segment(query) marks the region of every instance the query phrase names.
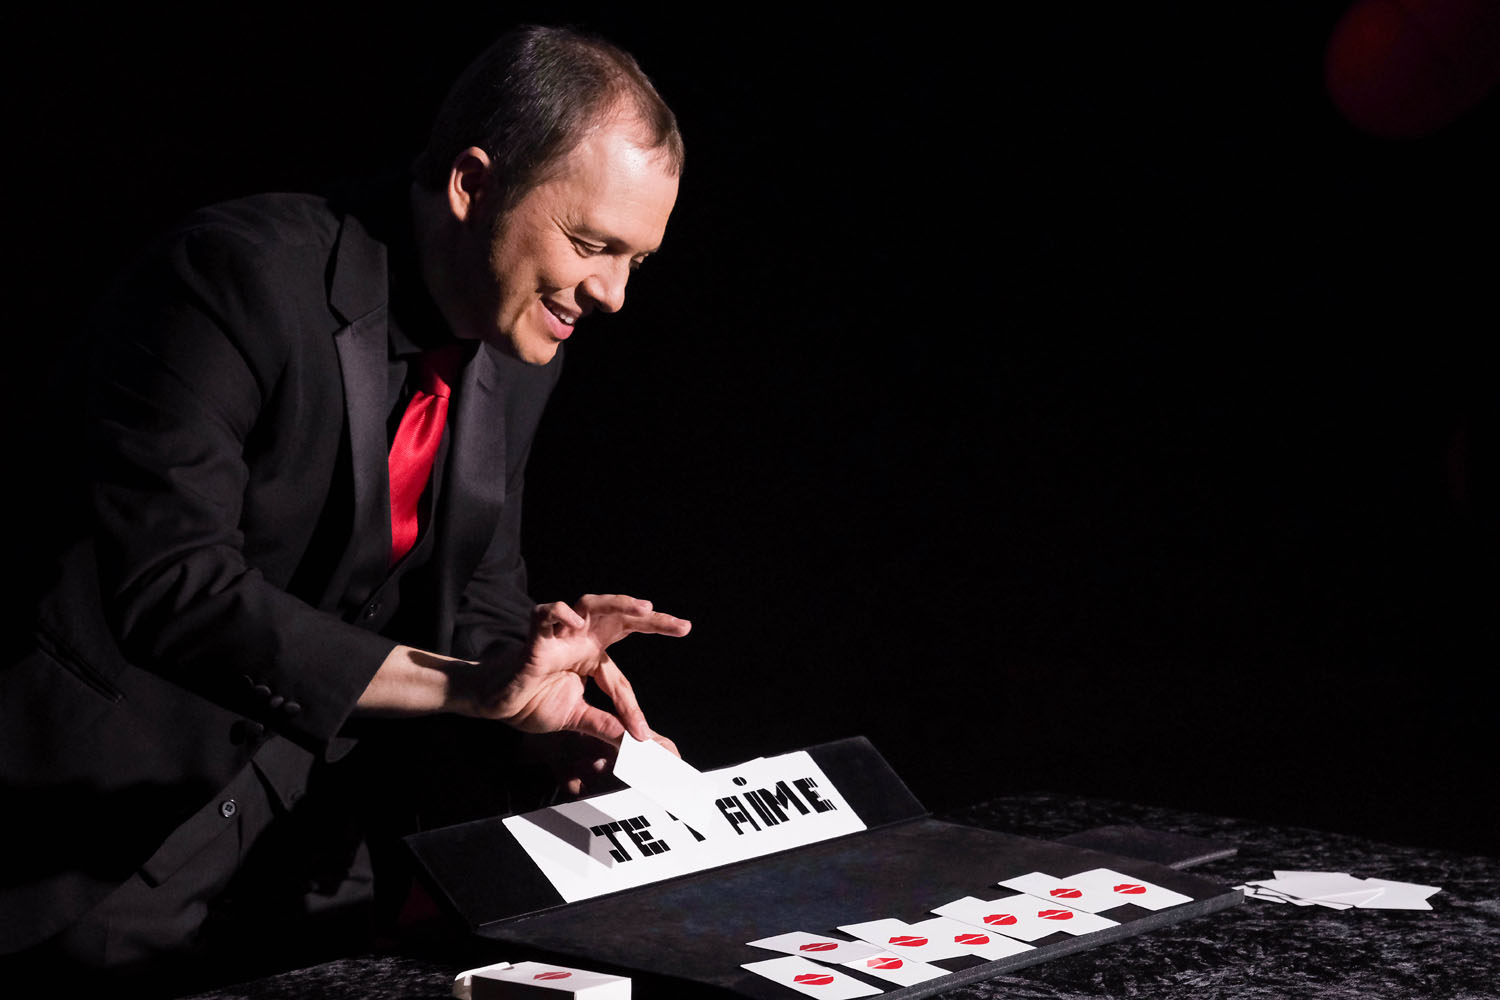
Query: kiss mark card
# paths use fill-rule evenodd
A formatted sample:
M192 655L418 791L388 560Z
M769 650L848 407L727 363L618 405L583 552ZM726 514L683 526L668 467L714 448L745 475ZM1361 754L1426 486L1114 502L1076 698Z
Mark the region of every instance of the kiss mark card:
M945 969L888 952L883 952L859 961L844 963L848 967L902 986L914 985L949 974Z
M1045 900L1057 902L1068 907L1094 913L1124 904L1126 900L1118 898L1111 892L1096 886L1088 887L1076 880L1062 879L1045 873L1034 872L1002 881L999 885Z
M577 1000L631 1000L631 979L535 962L524 962L513 965L503 963L470 971L461 975L458 982L468 979L470 1000L563 1000L568 997Z
M1032 950L1033 946L1005 936L981 931L971 925L943 916L939 916L907 925L910 933L924 935L935 941L947 941L971 954L991 961Z
M1067 877L1070 881L1079 885L1092 899L1094 894L1102 894L1118 900L1113 905L1128 903L1155 911L1192 901L1192 897L1106 868L1098 868Z
M894 917L848 925L841 925L839 929L894 954L922 962L930 962L969 954L968 948L953 941L951 936L933 936L918 930Z
M1108 869L1101 868L1062 878L1035 872L1002 881L999 885L1095 914L1130 902L1153 911L1190 901L1189 897Z
M832 964L847 964L867 958L879 953L881 949L863 941L851 941L829 936L796 931L748 942L750 946L796 955Z
M741 965L746 970L809 996L845 1000L878 995L883 991L865 984L845 974L797 956L784 957Z
M1040 898L1023 894L987 901L968 897L935 907L932 912L972 925L1024 941L1034 941L1059 931L1077 936L1117 925L1116 921L1097 915L1046 902Z

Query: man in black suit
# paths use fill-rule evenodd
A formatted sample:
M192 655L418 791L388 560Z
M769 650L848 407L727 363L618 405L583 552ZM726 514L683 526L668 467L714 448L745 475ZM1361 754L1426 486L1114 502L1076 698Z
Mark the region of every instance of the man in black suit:
M605 742L654 736L607 648L631 631L683 636L690 625L622 595L532 606L519 551L520 501L531 437L560 368L560 347L590 311L620 309L629 272L659 246L676 195L683 148L671 113L628 55L598 40L555 29L526 29L500 38L453 87L411 184L391 197L261 196L200 211L152 252L111 302L93 344L80 415L82 501L21 655L0 671L0 780L10 829L0 896L0 952L130 970L211 940L227 909L272 886L311 906L339 907L366 894L358 831L346 837L341 765L352 753L351 718L446 713L498 721L523 732L575 731ZM612 713L583 700L590 679L611 699Z

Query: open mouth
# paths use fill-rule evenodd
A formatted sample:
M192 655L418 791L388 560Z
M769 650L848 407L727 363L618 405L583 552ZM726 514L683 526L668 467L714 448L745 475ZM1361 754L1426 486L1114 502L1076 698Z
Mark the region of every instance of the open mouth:
M580 317L579 313L562 307L546 300L542 300L542 304L555 322L554 326L561 329L554 329L554 333L561 338L566 338L572 331L577 321Z

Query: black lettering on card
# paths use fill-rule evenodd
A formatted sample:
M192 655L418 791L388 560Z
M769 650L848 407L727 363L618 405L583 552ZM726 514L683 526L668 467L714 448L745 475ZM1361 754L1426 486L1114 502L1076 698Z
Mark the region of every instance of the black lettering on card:
M770 790L760 789L750 793L760 805L760 810L767 820L767 825L774 825L786 822L788 817L777 804L776 799Z
M670 848L664 840L654 838L649 829L649 825L644 816L639 816L626 821L626 832L644 858L667 852Z
M803 795L816 812L820 813L837 809L833 804L821 798L814 790L816 783L813 778L803 778L794 780L795 787L801 791Z
M758 831L762 828L745 812L742 804L737 796L729 796L716 800L716 805L729 823L733 826L737 834L742 835L745 831L741 828L741 824L747 824Z
M622 829L620 822L612 822L607 824L591 827L590 832L596 836L602 836L607 838L613 847L609 852L610 856L617 862L626 862L633 860L619 840L614 835Z
M776 784L774 793L761 789L761 795L766 798L768 804L773 802L779 805L784 810L789 806L795 807L800 814L805 815L809 813L809 809L791 790L785 781L781 781Z
M765 826L770 827L779 823L761 801L757 791L751 790L745 793L744 797L760 817Z

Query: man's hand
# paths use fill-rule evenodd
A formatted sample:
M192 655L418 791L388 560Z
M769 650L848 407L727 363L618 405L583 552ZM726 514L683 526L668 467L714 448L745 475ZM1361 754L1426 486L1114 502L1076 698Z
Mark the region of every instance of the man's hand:
M576 602L576 609L561 602L540 605L534 610L530 640L522 650L478 664L469 675L472 701L463 710L468 714L499 720L525 732L577 731L616 745L625 731L642 740L653 738L630 684L606 651L611 645L632 632L683 636L692 628L690 622L654 611L650 602L621 595L587 595ZM584 700L585 685L591 678L610 699L615 709L613 714L590 705Z

